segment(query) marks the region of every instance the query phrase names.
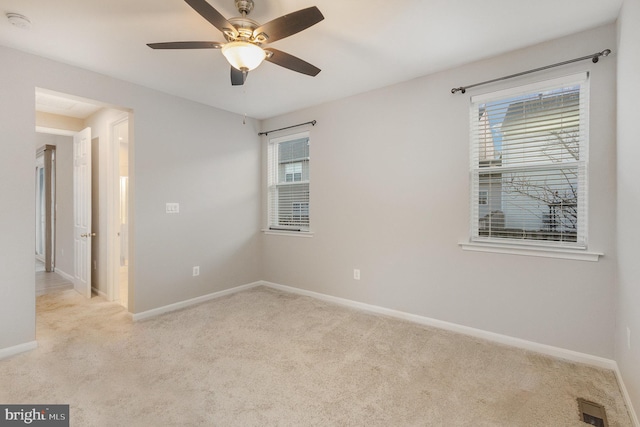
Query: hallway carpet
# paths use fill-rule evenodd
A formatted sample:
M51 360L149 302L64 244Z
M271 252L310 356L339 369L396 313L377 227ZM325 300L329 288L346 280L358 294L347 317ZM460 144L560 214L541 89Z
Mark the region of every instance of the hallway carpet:
M134 324L123 308L97 297L87 300L72 290L37 297L37 349L0 361L0 404L70 404L72 426L478 426L586 426L579 419L576 398L581 397L605 405L610 427L631 426L614 373L391 318L364 313L314 299L262 287L258 287Z

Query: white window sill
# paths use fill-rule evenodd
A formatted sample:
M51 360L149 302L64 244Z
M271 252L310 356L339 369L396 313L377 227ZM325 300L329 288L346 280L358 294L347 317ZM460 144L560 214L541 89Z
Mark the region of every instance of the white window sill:
M590 252L580 249L553 247L512 245L495 243L475 242L469 242L465 243L459 243L462 249L468 251L485 252L506 254L543 257L584 261L597 262L604 253Z
M296 237L309 238L313 237L313 232L306 231L302 231L298 232L299 231L276 230L267 229L263 229L262 232L266 235L272 235L287 236Z

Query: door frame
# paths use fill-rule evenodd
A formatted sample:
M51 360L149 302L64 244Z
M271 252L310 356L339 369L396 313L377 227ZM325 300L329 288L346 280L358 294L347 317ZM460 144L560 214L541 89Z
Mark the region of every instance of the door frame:
M41 259L45 265L45 271L50 272L54 271L55 267L55 180L56 173L55 166L55 158L56 146L54 145L46 144L36 150L36 199L40 194L44 195L44 201L36 200L36 258ZM44 239L41 243L44 249L42 255L37 252L37 243L40 238ZM42 168L44 178L43 187L40 187L40 182L37 173ZM42 224L42 216L44 216L44 224ZM45 209L43 213L41 209Z
M134 306L135 284L134 280L135 274L135 247L134 222L135 178L134 155L134 123L135 115L132 109L70 94L46 89L39 87L35 87L36 95L39 91L53 93L61 97L97 105L103 108L117 110L122 113L117 115L117 119L128 118L128 133L129 139L128 143L129 169L128 208L128 304L127 310L132 313ZM101 167L103 164L105 173L100 172L99 185L100 189L105 191L107 202L112 203L114 182L113 177L113 164L110 136L106 136L100 144L100 152L106 154L100 158ZM56 135L73 136L77 131L63 127L59 128L39 125L36 120L35 128L36 132ZM104 225L105 229L96 230L107 237L110 233L113 229L113 224L111 224L113 207L108 204L105 207L107 218ZM107 245L105 249L107 274L111 274L110 263L115 263L109 251L113 249L113 240L110 244L107 238ZM111 280L107 279L107 300L112 289L113 276Z
M126 300L128 304L123 304L119 294L120 290L120 262L120 251L119 222L120 210L119 196L120 188L119 183L120 169L119 156L120 143L116 138L115 127L128 121L128 146L129 164L131 160L131 113L125 111L109 124L109 138L108 142L106 187L107 199L107 264L107 298L111 301L118 301L128 309L130 305L128 294ZM129 209L128 218L129 254L131 254L131 209ZM129 269L128 285L129 295L131 292L131 269ZM131 191L127 193L127 204L131 208ZM131 189L131 179L129 179L129 189ZM132 262L129 258L129 267ZM129 176L132 169L129 168Z

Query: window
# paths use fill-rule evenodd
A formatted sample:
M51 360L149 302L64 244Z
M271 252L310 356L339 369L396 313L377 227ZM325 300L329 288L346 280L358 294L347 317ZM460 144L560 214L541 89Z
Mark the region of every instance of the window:
M587 208L588 104L588 77L586 73L480 96L471 98L471 241L538 244L587 248Z
M285 137L271 139L268 148L268 227L272 230L296 231L305 232L309 231L309 139L308 132Z
M302 221L306 220L308 223L309 211L309 202L293 202L292 205L292 214L294 221Z
M285 182L296 182L302 180L302 162L293 163L285 164Z
M490 193L486 190L480 190L479 193L478 204L481 205L487 205L488 203L488 193Z

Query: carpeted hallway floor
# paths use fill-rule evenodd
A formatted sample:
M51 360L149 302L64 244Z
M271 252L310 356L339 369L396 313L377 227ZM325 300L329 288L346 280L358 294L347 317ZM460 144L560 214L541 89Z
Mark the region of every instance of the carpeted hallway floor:
M134 324L122 307L95 297L88 301L72 290L37 297L37 349L0 362L0 403L71 404L71 426L535 426L586 426L579 419L576 397L582 397L605 405L610 426L632 426L613 372L568 362L390 318L368 314L310 298L259 287Z

